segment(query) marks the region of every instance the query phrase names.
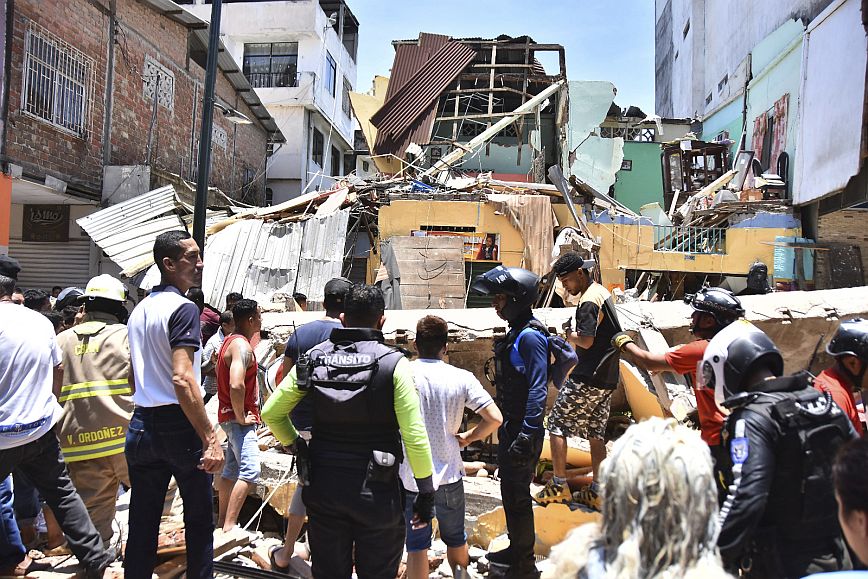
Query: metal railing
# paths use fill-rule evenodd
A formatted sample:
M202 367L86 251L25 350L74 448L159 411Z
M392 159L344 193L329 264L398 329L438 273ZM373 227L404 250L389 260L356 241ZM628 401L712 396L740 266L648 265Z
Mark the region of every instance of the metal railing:
M726 228L691 227L685 226L654 226L654 251L676 252L698 254L726 254Z
M301 74L293 71L286 71L275 73L253 73L249 72L245 74L246 78L253 88L291 87L298 87Z

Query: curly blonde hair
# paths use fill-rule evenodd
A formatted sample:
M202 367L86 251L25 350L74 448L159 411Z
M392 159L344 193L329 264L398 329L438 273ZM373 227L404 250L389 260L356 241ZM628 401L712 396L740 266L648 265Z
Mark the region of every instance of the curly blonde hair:
M687 428L670 419L653 418L632 426L618 440L600 470L603 500L602 521L599 527L591 526L574 530L552 553L553 577L575 576L594 560L606 578L629 579L691 577L730 577L722 569L716 543L718 531L718 504L710 451L697 432Z

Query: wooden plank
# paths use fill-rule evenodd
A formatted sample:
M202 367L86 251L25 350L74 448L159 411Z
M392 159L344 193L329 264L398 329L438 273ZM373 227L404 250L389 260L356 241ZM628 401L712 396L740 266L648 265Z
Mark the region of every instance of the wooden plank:
M402 248L394 251L396 259L400 262L410 261L429 262L454 262L463 263L463 248L459 250L452 248L439 248L435 249L415 248Z
M393 249L397 250L402 249L457 249L463 251L463 238L460 234L453 236L434 235L422 237L410 236L393 237L389 240Z
M463 289L459 288L440 287L430 286L414 285L406 286L402 284L401 289L402 301L404 297L415 297L427 299L430 298L447 298L464 299L464 294Z
M402 287L406 285L431 285L455 287L464 287L465 282L464 273L450 272L439 270L432 272L426 272L425 270L417 269L406 271L402 269L400 281Z
M460 309L464 307L464 302L463 298L430 298L432 299L409 296L411 297L405 297L402 293L402 306L404 310L411 309Z

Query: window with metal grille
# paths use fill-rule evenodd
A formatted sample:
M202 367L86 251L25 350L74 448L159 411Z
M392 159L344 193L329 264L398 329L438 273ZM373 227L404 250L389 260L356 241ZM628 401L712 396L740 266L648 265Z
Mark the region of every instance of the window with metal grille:
M336 63L331 54L327 52L326 57L324 76L326 90L334 97L336 93Z
M281 43L249 43L244 45L243 72L253 88L284 87L297 87L298 42L283 42Z
M22 111L83 138L88 134L93 91L94 73L94 60L33 22L31 22L25 34L25 47L23 72Z
M343 90L342 109L344 114L348 117L351 115L351 109L350 92L352 88L349 82L345 77L343 80Z
M323 167L324 145L324 136L318 129L313 129L312 147L311 154L311 160L321 167Z

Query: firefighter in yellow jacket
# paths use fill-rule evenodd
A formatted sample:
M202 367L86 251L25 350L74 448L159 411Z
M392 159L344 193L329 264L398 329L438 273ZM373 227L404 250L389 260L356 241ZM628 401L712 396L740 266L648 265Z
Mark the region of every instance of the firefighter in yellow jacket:
M92 520L106 545L110 542L119 484L130 485L124 450L127 430L133 409L132 386L129 380L130 358L127 334L126 292L122 283L108 274L92 278L80 299L85 311L84 321L56 336L63 360L63 381L57 396L64 411L58 427L58 435L70 476L86 506Z

